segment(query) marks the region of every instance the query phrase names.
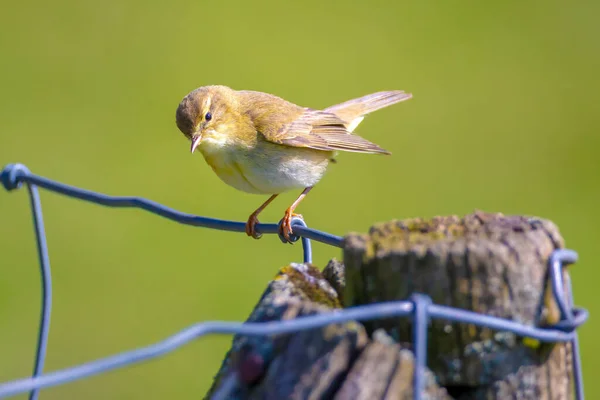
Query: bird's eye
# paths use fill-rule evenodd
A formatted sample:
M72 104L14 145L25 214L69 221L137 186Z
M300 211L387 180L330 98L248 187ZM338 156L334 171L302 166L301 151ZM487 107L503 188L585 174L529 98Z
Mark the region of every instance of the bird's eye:
M210 121L212 118L212 114L209 112L207 112L205 116L205 120L208 121Z

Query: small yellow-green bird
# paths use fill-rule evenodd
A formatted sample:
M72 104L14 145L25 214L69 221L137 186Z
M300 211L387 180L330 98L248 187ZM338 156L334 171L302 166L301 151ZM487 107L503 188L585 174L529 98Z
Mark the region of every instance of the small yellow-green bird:
M261 92L245 90L235 90L226 86L216 85L197 88L185 96L178 106L176 113L176 125L191 142L191 152L199 150L208 164L221 180L240 191L272 196L251 214L246 224L246 234L257 239L261 236L255 229L259 213L281 193L294 189L303 189L302 193L285 212L279 232L288 240L292 232L291 223L295 208L322 177L337 151L342 151L377 154L391 154L379 146L352 133L365 116L374 111L411 98L411 94L400 91L384 91L371 94L320 110L299 106L274 95Z

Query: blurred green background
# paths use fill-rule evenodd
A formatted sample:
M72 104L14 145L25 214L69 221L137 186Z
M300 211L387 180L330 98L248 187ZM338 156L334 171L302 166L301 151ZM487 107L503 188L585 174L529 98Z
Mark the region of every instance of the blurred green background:
M338 234L367 230L372 223L395 218L469 213L475 209L542 216L556 221L569 247L579 251L581 261L571 268L577 303L590 309L592 318L580 331L587 397L600 396L600 384L592 379L600 366L600 342L593 340L600 311L598 292L599 187L600 59L600 3L547 1L295 2L23 1L4 4L0 16L0 163L21 162L40 175L107 194L143 196L185 212L243 221L266 198L239 192L218 180L199 154L189 155L189 144L175 127L174 114L181 97L200 85L215 84L270 92L307 107L324 107L378 90L401 89L414 93L414 99L370 115L356 132L393 152L391 158L344 153L299 208L310 226ZM255 241L243 235L182 226L137 210L109 209L41 191L54 280L54 303L46 371L63 368L157 341L192 323L207 320L243 320L279 267L301 259L301 246L282 245L274 235ZM27 192L0 192L0 382L27 376L32 368L40 303L40 280ZM230 337L205 338L163 358L42 392L44 399L198 398L208 387L230 342ZM277 222L297 192L279 197L263 214L262 222ZM340 250L315 243L315 262L321 267Z

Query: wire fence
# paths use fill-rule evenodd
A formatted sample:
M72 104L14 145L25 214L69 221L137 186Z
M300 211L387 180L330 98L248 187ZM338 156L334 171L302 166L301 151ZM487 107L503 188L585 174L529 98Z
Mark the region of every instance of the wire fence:
M588 310L574 306L570 279L563 280L562 268L578 259L575 251L563 249L555 251L549 259L550 276L553 293L561 313L561 319L556 325L544 328L531 327L512 321L439 305L433 304L428 296L416 294L407 301L388 302L348 308L330 313L303 317L288 321L252 323L212 321L195 324L157 343L134 350L121 353L69 368L43 373L45 357L47 350L52 298L51 272L38 187L82 200L105 206L139 208L183 224L214 229L237 232L245 232L245 223L204 217L183 213L144 198L111 196L67 185L33 174L23 164L9 164L1 172L0 179L7 192L27 184L32 212L42 280L42 307L33 376L0 384L0 399L29 392L29 400L36 400L40 389L63 384L162 356L192 341L209 334L235 334L261 336L297 332L350 321L364 321L393 317L408 317L413 319L413 337L415 360L413 382L415 399L421 399L427 354L427 325L430 320L440 318L454 322L462 322L492 329L511 332L517 335L534 338L542 342L571 342L573 354L573 372L576 398L580 400L584 398L578 340L576 329L588 319ZM333 246L341 247L343 238L307 227L302 219L297 218L292 221L293 232L292 243L301 239L304 262L312 262L311 239ZM226 380L212 398L226 398L238 383L235 377ZM268 234L278 234L278 224L261 224L257 225L257 232Z

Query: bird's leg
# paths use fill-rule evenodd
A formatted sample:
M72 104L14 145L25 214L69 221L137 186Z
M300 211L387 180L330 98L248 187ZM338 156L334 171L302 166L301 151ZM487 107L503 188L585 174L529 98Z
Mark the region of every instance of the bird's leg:
M294 216L302 216L293 212L298 205L304 198L313 187L307 187L293 203L285 212L284 217L281 223L280 228L280 232L286 240L291 241L289 236L292 232L291 221Z
M250 216L246 224L245 231L248 236L252 236L253 238L258 239L263 235L255 231L255 227L258 222L259 224L258 217L259 213L263 211L279 194L274 194L257 209Z

